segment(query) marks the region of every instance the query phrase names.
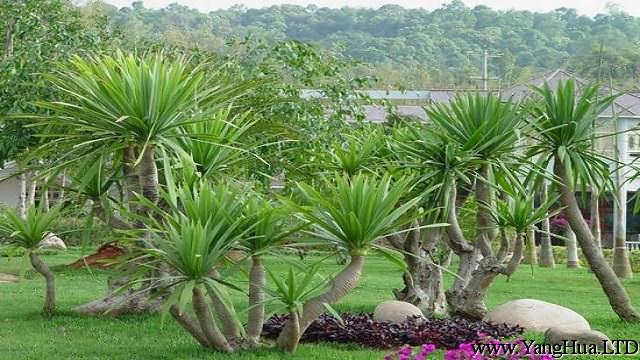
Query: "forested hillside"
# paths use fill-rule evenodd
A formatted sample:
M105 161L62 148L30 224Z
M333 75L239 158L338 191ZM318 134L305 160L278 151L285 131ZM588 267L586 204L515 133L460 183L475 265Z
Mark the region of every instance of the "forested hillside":
M594 18L578 15L574 9L561 8L553 12L537 13L526 11L497 11L485 6L467 7L460 1L454 0L433 11L403 8L394 4L375 9L342 8L338 9L286 5L255 9L240 7L206 13L175 4L159 10L145 8L143 2L134 2L131 7L119 9L108 5L92 4L84 11L96 11L96 7L109 15L112 23L122 27L129 36L165 41L185 45L196 45L213 51L223 51L228 40L249 35L270 40L299 39L331 48L342 47L347 54L364 62L375 64L375 71L387 82L403 82L407 85L461 85L469 82L468 77L479 73L483 46L503 57L491 60L492 73L502 78L502 84L530 76L535 72L560 66L565 66L590 77L608 79L610 75L618 82L638 80L640 67L640 20L611 7L608 14L599 15Z

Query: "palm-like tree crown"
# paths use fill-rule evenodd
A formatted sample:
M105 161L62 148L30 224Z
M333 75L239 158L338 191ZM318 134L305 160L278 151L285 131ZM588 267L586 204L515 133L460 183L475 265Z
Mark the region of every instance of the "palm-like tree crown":
M533 130L532 135L534 142L530 149L530 155L537 158L539 167L545 170L550 161L554 159L560 162L564 167L569 179L575 181L569 186L576 186L577 182L584 186L602 187L610 185L609 164L612 160L592 148L595 133L594 122L598 115L613 101L614 97L599 97L599 90L597 85L589 85L584 87L578 92L574 80L560 81L555 92L546 82L543 86L532 88L542 99L531 108L531 122Z
M389 176L379 180L359 173L351 178L339 176L327 185L322 193L303 183L298 184L302 199L304 205L296 206L301 218L311 224L310 234L327 242L339 249L355 255L363 255L371 248L375 240L390 234L413 219L406 214L422 199L418 196L398 206L401 199L409 189L409 183L405 180L393 182Z
M64 94L69 95L69 101L37 103L43 108L51 110L54 116L44 118L37 124L51 128L47 136L55 138L51 145L59 146L68 160L91 154L95 149L109 147L119 149L131 142L143 149L150 145L159 145L178 149L174 138L179 135L176 129L194 120L193 116L218 105L227 103L241 92L242 86L214 82L216 71L206 72L203 66L194 67L186 57L171 59L161 53L147 54L142 56L128 55L118 52L114 56L77 57L71 60L69 67L51 77L51 82Z
M15 209L10 209L6 211L3 221L0 224L0 232L8 238L10 244L30 250L37 248L40 242L50 233L52 225L59 215L59 208L53 208L47 212L41 207L36 207L32 206L27 209L26 217L22 218Z

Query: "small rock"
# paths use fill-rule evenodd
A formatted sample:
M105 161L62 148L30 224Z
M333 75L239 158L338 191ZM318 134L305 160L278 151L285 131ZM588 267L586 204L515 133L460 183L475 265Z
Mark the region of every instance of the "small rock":
M555 327L559 327L564 329L583 330L589 330L590 326L586 319L579 314L572 310L555 304L533 299L519 299L502 304L488 312L484 320L496 323L505 323L511 325L518 325L530 331L544 332L550 328Z
M13 275L4 273L0 273L0 283L5 283L16 282L19 280L18 277L17 277Z
M396 324L401 323L406 321L408 317L423 316L421 310L411 303L393 300L385 301L376 306L373 317L375 321L382 322L388 322Z
M49 233L40 243L40 248L47 249L54 249L63 250L67 248L65 244L61 238L52 233Z
M605 349L610 350L611 341L608 336L607 336L601 332L594 330L583 330L567 329L559 327L551 327L545 333L545 344L555 345L557 344L561 345L567 343L572 344L575 340L576 344L589 345L596 345L601 350Z

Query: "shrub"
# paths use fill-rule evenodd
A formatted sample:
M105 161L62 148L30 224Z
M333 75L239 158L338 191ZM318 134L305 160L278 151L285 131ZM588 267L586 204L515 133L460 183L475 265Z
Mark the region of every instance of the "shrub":
M640 274L640 250L629 251L629 258L631 263L632 271ZM557 264L562 264L566 263L566 248L562 246L554 246L553 249L554 257ZM603 249L603 253L606 259L611 263L613 258L613 249ZM579 256L580 264L586 266L587 262L581 250L578 251Z
M362 345L367 347L387 349L404 345L418 346L424 344L433 344L440 348L455 349L461 344L481 340L480 334L487 334L494 338L505 338L521 334L524 329L503 324L494 324L482 321L473 321L460 318L448 318L444 319L432 318L423 319L417 318L411 318L401 324L392 324L373 320L372 314L362 313L360 314L342 314L339 319L331 315L325 314L313 322L302 336L301 341L306 342L322 342L353 343ZM275 315L265 322L262 335L267 338L276 339L283 327L288 317L283 315Z

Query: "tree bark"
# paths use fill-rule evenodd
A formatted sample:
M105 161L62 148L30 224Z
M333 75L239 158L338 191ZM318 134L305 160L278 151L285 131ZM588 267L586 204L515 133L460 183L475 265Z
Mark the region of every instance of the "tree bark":
M30 261L34 269L39 273L45 278L46 286L46 291L45 300L43 308L43 314L46 318L50 318L54 314L55 310L55 280L53 272L49 268L37 255L33 249L29 254Z
M169 310L171 315L187 332L203 346L208 348L211 346L208 342L201 330L195 322L186 314L182 313L177 304L171 305Z
M13 18L7 25L5 33L4 47L4 51L3 56L5 60L13 56L14 42L14 32L17 19Z
M27 209L27 183L26 176L22 171L18 177L19 186L19 190L17 206L17 212L21 218L25 218Z
M529 245L527 248L527 254L525 258L525 264L538 265L537 250L535 240L535 230L532 228L527 231L527 242Z
M140 179L140 184L143 196L155 204L158 200L158 172L155 160L155 147L150 144L144 149L140 165L140 171L139 175Z
M241 330L236 318L226 305L223 300L219 297L217 293L211 290L209 293L215 313L221 324L222 332L228 342L235 344L240 342L241 334Z
M488 256L481 259L478 268L472 272L472 276L467 286L462 290L451 290L447 292L446 296L449 314L453 316L460 316L468 319L479 320L483 319L487 312L485 301L486 293L497 276L503 272L503 267L495 256Z
M251 345L255 345L259 344L263 326L265 313L264 304L264 288L266 284L265 268L259 256L253 256L249 279L249 308L247 326L247 340Z
M443 280L441 268L430 256L436 249L441 237L441 229L426 229L424 244L422 240L422 232L418 229L413 229L408 235L403 246L405 263L407 264L407 271L403 275L403 280L405 287L401 290L394 289L393 291L397 300L408 302L415 305L426 313L444 313L446 309L446 302L444 293ZM412 227L417 228L419 224L416 222Z
M135 151L133 145L129 144L123 151L123 171L125 194L125 200L130 211L134 210L135 193L140 193L140 182L136 173L134 165L135 165Z
M602 252L601 235L600 223L599 206L599 196L598 192L594 189L591 190L590 205L590 214L591 230L596 244L599 250Z
M566 244L567 261L566 264L567 268L580 268L577 241L575 232L569 227L565 234L566 239L567 237Z
M539 265L542 267L552 268L555 267L555 262L552 245L550 233L550 222L547 216L542 222L541 226L542 230L541 239L540 256L540 260ZM540 195L540 199L541 203L546 203L548 200L548 185L544 181Z
M285 325L277 340L277 345L281 350L285 350L293 346L297 346L301 336L312 322L320 316L325 310L325 304L332 305L351 291L356 288L360 280L364 259L364 255L352 255L350 263L333 279L330 288L322 294L311 299L304 304L302 313L299 322L299 326L297 330L292 318L288 320Z
M227 340L217 327L214 321L204 295L200 289L197 286L193 288L192 297L193 308L202 332L208 343L215 349L220 351L229 352L234 351L227 341Z
M590 228L583 218L574 193L569 186L573 182L568 177L565 171L565 165L557 158L555 159L554 172L559 178L558 190L560 193L560 200L565 209L565 213L581 247L586 259L604 291L612 308L620 318L625 321L640 321L640 314L634 309L627 293L613 270L606 261L602 254L597 248Z
M448 244L451 249L459 258L459 267L457 273L452 289L456 291L462 290L467 284L471 277L473 271L477 266L477 262L480 255L479 250L467 242L459 225L457 217L456 203L457 197L457 192L454 184L450 190L450 197L448 215L449 226L447 228L447 238Z
M28 193L28 197L27 202L28 206L35 206L35 200L37 188L37 183L36 176L37 178L37 173L38 172L34 171L30 173L29 182Z
M507 277L508 281L513 274L514 274L521 262L523 256L524 250L524 243L522 234L517 234L515 240L514 239L513 253L506 266L502 273Z
M302 335L300 328L299 317L298 313L295 309L290 311L288 323L291 322L291 329L290 334L291 338L295 338L299 339ZM296 351L299 341L291 341L286 343L282 349L287 352L292 353Z
M66 170L63 170L62 173L61 178L60 189L58 193L58 201L60 204L64 204L65 196L65 189L67 185L68 181L66 173Z
M491 244L495 237L495 225L489 210L486 208L492 205L492 191L490 187L487 183L489 176L489 164L485 164L481 166L479 177L476 181L476 199L478 203L478 207L476 213L476 237L475 245L480 251L483 257L493 256L493 252L491 248Z
M627 213L626 209L627 201L627 194L624 184L620 184L618 190L617 199L615 202L614 217L614 238L613 261L613 270L619 278L628 278L632 277L632 271L626 244L626 223Z

